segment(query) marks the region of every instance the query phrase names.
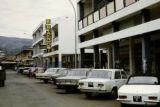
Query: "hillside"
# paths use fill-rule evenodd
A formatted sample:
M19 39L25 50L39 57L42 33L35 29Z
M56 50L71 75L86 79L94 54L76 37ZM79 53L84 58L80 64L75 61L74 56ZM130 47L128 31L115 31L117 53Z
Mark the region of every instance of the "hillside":
M11 37L6 37L0 36L0 50L6 51L4 52L8 55L14 55L20 52L21 50L26 49L26 48L31 46L32 44L32 39L26 39Z

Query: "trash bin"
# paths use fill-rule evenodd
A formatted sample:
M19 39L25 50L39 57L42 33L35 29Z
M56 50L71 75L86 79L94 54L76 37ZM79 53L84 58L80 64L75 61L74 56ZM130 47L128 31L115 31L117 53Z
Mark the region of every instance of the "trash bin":
M4 65L0 65L0 87L4 87L5 86L6 74L5 70L3 66Z

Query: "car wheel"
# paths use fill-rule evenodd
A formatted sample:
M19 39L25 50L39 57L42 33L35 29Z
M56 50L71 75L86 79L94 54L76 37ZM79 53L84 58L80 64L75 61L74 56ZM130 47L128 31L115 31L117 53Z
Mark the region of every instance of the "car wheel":
M121 107L127 107L127 104L121 103Z
M44 83L48 83L48 80L44 80L43 79Z
M115 88L113 88L111 92L111 98L116 99L118 95L117 93L117 89Z
M90 92L86 93L85 94L87 98L91 98L93 94Z

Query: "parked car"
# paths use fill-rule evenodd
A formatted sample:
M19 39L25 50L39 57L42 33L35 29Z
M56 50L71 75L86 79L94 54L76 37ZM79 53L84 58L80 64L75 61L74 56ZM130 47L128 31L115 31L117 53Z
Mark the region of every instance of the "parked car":
M123 107L127 105L127 104L138 105L155 105L160 104L160 82L158 77L153 75L146 75L142 74L144 75L134 75L130 76L125 86L124 84L118 91L118 96L117 100L121 102L121 106Z
M88 73L91 69L71 69L67 72L69 73L64 77L60 77L56 78L56 84L58 88L62 88L66 90L67 91L71 89L77 89L78 85L78 81L81 79L83 79L87 77Z
M36 67L28 67L28 69L25 69L23 70L23 74L29 76L30 77L32 73L36 70Z
M44 81L44 83L48 83L48 81L52 80L51 76L55 74L60 68L48 68L45 72L41 73L37 73L36 76L36 78Z
M71 70L66 68L62 68L60 69L56 72L56 73L51 75L51 78L54 84L56 85L56 78L61 77L63 77L67 75L68 71L69 70Z
M18 67L16 71L18 72L16 73L23 73L23 70L26 68L22 67Z
M0 87L4 87L5 85L6 76L6 72L4 66L0 64Z
M31 71L31 76L36 77L36 74L41 73L45 72L43 71L45 70L41 67L36 67L34 71L32 73Z
M127 76L125 72L121 69L92 69L92 71L91 71L86 79L79 80L79 87L77 87L81 90L80 91L85 93L86 97L92 97L93 94L106 93L110 93L112 97L112 98L116 98L117 96L117 92L120 87L125 84L127 80Z

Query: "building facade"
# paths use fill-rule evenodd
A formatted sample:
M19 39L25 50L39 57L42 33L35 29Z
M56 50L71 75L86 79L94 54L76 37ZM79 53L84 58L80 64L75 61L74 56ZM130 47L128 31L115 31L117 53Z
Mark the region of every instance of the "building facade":
M76 51L75 46L75 28L74 19L72 17L66 16L62 16L64 17L60 17L53 19L51 19L51 23L50 24L46 23L46 26L49 26L45 29L44 34L44 42L46 46L46 49L44 55L43 54L45 68L52 67L63 67L70 68L75 67L75 55Z
M73 18L68 16L63 16L61 17L60 17L52 19L47 19L41 23L33 33L33 40L34 42L32 46L33 46L33 51L34 65L37 66L43 67L46 69L50 67L65 67L70 68L75 67L75 54L77 50L77 48L75 48L75 37L76 39L75 32L75 22Z
M42 44L43 46L43 41L44 35L43 37L44 24L43 23L45 22L41 22L38 27L34 30L32 35L33 37L33 45L32 43L33 50L33 54L32 58L34 59L34 66L41 67L43 67L43 57L44 51L45 50L41 49Z
M80 50L81 58L81 67L87 66L88 62L92 67L97 68L123 68L131 74L133 73L144 72L142 73L150 72L159 74L160 72L160 16L159 12L160 6L160 0L77 0L78 24L78 36L79 40L78 47ZM93 51L91 58L87 59L87 55L88 55L87 51L88 49Z
M32 57L33 53L32 48L28 48L21 51L21 52L16 55L16 61L18 66L33 66L33 61Z

